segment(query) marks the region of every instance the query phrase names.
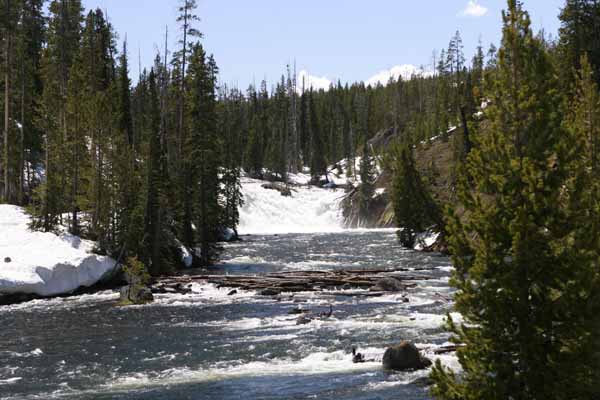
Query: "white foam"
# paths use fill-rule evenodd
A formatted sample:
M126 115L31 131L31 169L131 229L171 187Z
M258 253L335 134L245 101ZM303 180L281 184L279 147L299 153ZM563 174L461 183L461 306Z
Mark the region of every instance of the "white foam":
M278 191L261 188L264 181L245 178L242 181L242 190L245 202L240 211L239 233L244 234L269 234L292 233L327 232L337 232L342 230L343 220L339 207L340 200L344 193L340 190L331 190L312 187L293 187L292 196L284 197Z
M43 351L41 349L37 348L33 350L28 352L18 353L20 352L6 351L0 351L0 355L4 355L6 356L23 358L36 357L43 355Z
M217 365L204 369L178 368L165 370L159 373L153 374L140 373L119 377L105 386L106 389L118 391L144 387L161 386L186 383L193 383L224 380L233 378L286 375L306 375L376 370L381 368L381 362L371 362L356 364L352 362L352 355L343 351L325 352L316 351L297 361L290 359L276 359L268 361L256 361L245 363L239 363L231 365Z
M15 377L11 378L2 380L0 378L0 386L4 385L8 385L13 384L23 379L22 377Z

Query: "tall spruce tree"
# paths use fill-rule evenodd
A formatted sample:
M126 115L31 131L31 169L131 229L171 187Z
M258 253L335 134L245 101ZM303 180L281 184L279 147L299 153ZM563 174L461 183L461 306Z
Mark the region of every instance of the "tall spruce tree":
M438 230L443 229L440 223L441 217L439 209L432 197L418 170L414 159L412 146L407 142L394 145L388 162L391 166L393 175L392 186L392 201L396 224L399 228L398 235L399 241L404 247L411 248L415 246L418 234L430 228Z
M47 44L43 52L41 64L43 88L43 94L40 100L39 117L36 122L37 127L44 132L44 163L45 181L37 189L31 209L34 216L33 225L47 231L54 229L59 220L61 212L66 208L61 195L64 184L64 172L66 160L60 154L64 147L63 142L67 135L67 94L70 71L79 49L83 8L79 0L53 0L49 6L50 16L47 35Z
M503 13L503 37L498 56L498 69L492 91L487 94L493 104L485 111L490 124L478 133L477 145L469 155L466 175L462 180L459 196L466 210L462 218L451 212L450 241L455 269L452 284L457 287L456 308L463 316L464 324L455 324L450 317L449 326L456 336L454 340L466 344L456 352L463 371L460 376L443 368L439 361L432 372L434 397L442 399L543 399L592 398L597 382L597 347L591 355L587 353L597 341L598 332L591 327L597 325L598 279L597 260L584 262L572 217L575 209L569 204L574 193L569 192L573 156L572 147L562 125L556 75L544 44L533 36L528 15L517 0L508 0L508 10Z
M309 101L308 103L310 120L311 154L311 160L310 167L312 179L314 182L318 183L321 176L327 176L327 164L325 156L325 147L320 126L320 121L318 116L317 105L314 98L312 89L309 94Z
M358 190L359 214L359 219L363 221L363 226L368 226L368 222L371 216L370 213L370 205L375 194L375 189L376 167L374 157L372 156L369 144L366 142L363 146L362 156L360 162L359 174L361 181Z
M561 27L558 46L559 60L561 67L560 73L563 75L563 81L569 84L575 80L572 74L572 68L578 69L582 66L580 63L582 56L586 55L594 73L594 79L598 85L600 82L600 42L597 37L600 37L600 2L597 0L567 0L565 5L560 14Z
M219 201L220 191L219 167L222 159L220 138L217 134L216 83L217 66L212 56L206 57L205 51L200 44L194 45L188 73L190 93L189 108L190 127L191 131L189 142L185 145L191 149L188 166L194 165L191 175L191 189L194 202L193 212L198 230L197 235L200 248L200 262L204 265L210 264L213 260L212 244L217 240L221 212Z

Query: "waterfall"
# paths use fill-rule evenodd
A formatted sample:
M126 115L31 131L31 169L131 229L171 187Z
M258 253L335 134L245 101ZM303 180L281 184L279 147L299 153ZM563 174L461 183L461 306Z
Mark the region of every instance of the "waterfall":
M269 234L292 233L327 232L341 231L343 227L343 220L339 203L344 193L341 189L335 190L304 186L292 186L292 197L285 197L275 190L265 189L260 186L266 182L254 179L242 178L242 188L245 204L240 210L240 222L238 230L240 234Z

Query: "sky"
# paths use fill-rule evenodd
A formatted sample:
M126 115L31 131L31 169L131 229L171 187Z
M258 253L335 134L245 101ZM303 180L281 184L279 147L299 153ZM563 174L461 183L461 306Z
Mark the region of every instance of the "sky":
M196 26L203 34L203 43L207 52L213 53L220 70L219 81L243 89L266 78L271 85L285 73L287 64L293 65L295 60L298 75L315 88L328 86L331 81L374 83L380 81L386 82L391 74L410 74L422 66L430 70L434 53L446 47L456 30L460 31L467 59L471 58L480 39L487 50L490 43L498 44L501 37L501 11L507 5L505 0L198 0L197 14L201 19ZM170 48L173 49L181 35L176 22L178 0L82 0L86 9L99 7L107 11L121 41L127 37L133 81L138 76L138 55L141 60L142 67L151 65L158 50L163 48L165 27L169 28ZM556 36L559 26L558 13L566 0L524 0L524 6L530 13L534 30L544 29L547 33Z

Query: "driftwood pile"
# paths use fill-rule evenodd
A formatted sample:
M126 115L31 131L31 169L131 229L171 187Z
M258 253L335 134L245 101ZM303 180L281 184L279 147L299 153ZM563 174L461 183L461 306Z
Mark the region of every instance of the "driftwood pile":
M406 272L407 268L396 268L398 269L360 270L308 271L294 271L271 273L260 275L190 275L168 278L160 281L155 287L156 291L172 292L193 282L206 282L214 284L218 287L247 290L256 290L260 295L271 296L278 295L283 292L305 292L342 290L334 295L358 296L379 296L391 292L400 292L417 285L412 281L431 279L426 276L411 274L398 274L398 272Z

